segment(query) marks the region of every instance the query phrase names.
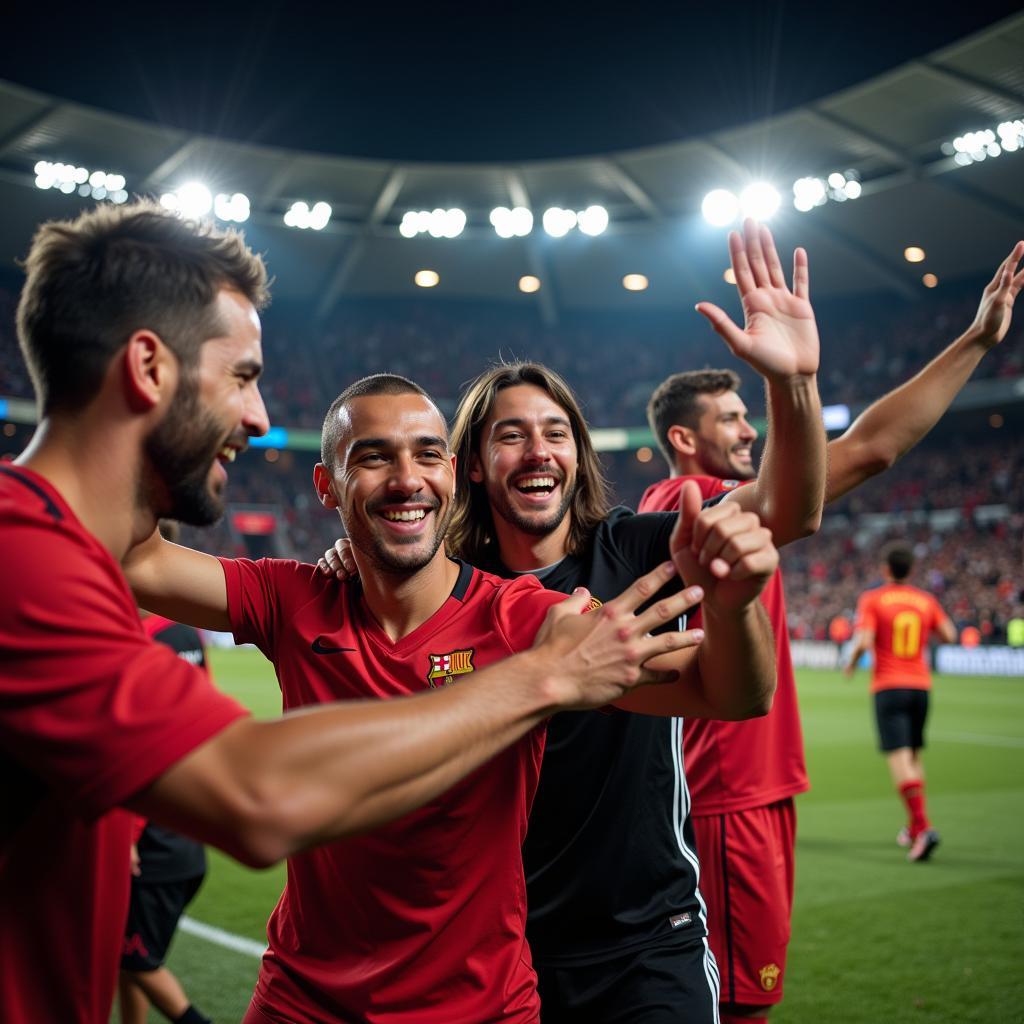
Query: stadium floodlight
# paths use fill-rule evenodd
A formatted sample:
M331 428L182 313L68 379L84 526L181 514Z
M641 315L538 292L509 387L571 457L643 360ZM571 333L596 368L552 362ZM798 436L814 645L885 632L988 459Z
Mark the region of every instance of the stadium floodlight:
M733 193L725 189L714 189L704 196L701 206L702 215L707 222L716 227L724 227L736 220L740 210L740 202Z
M794 205L796 209L802 212L807 212L817 206L824 204L827 200L827 190L825 181L816 177L806 177L797 180L793 185Z
M920 246L909 246L904 249L903 255L906 261L912 263L916 263L923 262L926 257L925 251Z
M228 194L219 192L214 199L214 214L220 221L242 223L250 217L250 202L247 196L241 193Z
M601 234L607 229L609 222L609 217L607 209L600 205L592 205L577 214L577 226L582 233L591 236L597 236Z
M1024 119L1000 122L995 129L988 128L972 131L942 143L940 149L947 156L952 156L958 166L966 166L974 162L981 162L988 158L995 158L1004 153L1011 153L1019 151L1024 147Z
M302 229L322 230L329 223L333 208L327 203L322 201L316 203L311 207L304 201L295 201L284 215L284 222L287 226Z
M540 289L541 285L540 279L532 275L524 275L519 280L518 284L519 290L525 293L535 293Z
M407 211L404 215L399 227L400 234L406 238L413 238L419 233L416 221L417 214L413 211Z
M756 182L744 188L739 197L740 206L744 216L753 218L759 221L769 220L777 211L781 202L781 196L771 184L763 182Z
M453 208L446 211L444 215L444 237L450 238L454 238L459 236L465 228L467 221L467 216L465 212L458 208Z
M459 236L465 228L467 221L467 216L464 211L458 208L445 209L437 207L431 211L406 211L399 226L399 232L403 237L412 238L422 233L427 233L436 238L454 238Z
M440 279L439 275L436 271L428 269L423 269L416 272L414 276L414 281L417 286L424 288L429 288L434 287L439 284Z
M846 181L844 188L844 193L848 199L856 199L860 197L862 193L862 187L859 181L852 179Z
M191 220L197 220L205 216L213 209L213 196L210 190L200 182L190 181L179 187L176 191L178 202L177 211L185 218Z
M624 276L622 280L623 287L627 290L632 291L642 291L647 289L649 285L648 279L645 275L637 273L631 273Z
M490 213L490 222L498 236L502 238L523 237L530 234L533 228L533 213L526 207L516 207L512 209L505 207L496 207Z
M309 227L314 230L322 230L329 222L333 211L331 206L322 200L314 204L310 212Z
M542 219L543 228L548 235L555 238L563 237L577 224L577 216L574 211L556 207L552 207L545 210Z
M128 194L125 188L126 180L123 175L110 173L100 170L90 172L87 168L68 163L40 160L34 165L35 185L41 189L55 189L67 195L76 193L85 199L91 197L99 201L106 199L116 203L127 201Z

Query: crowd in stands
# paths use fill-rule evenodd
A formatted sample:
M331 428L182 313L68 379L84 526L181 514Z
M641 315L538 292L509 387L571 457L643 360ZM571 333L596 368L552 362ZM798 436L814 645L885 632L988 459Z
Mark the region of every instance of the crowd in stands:
M264 393L273 424L319 429L324 411L340 389L361 376L384 369L409 376L427 388L450 414L462 385L499 357L538 359L563 373L578 393L594 427L642 426L650 390L674 369L737 364L698 316L587 319L542 329L531 310L421 303L397 306L357 302L339 312L332 323L316 333L285 309L271 309L266 319ZM1024 517L1024 444L1006 429L979 443L953 439L928 442L888 473L827 510L826 524L817 536L788 548L784 558L791 629L796 637L822 637L835 616L852 616L858 594L878 578L877 554L883 539L899 535L915 543L921 564L916 580L934 592L959 624L974 623L986 639L1000 639L1007 618L1021 610ZM823 346L820 380L824 401L862 404L902 381L971 323L981 284L912 305L859 311L818 309ZM271 508L282 523L277 535L257 543L237 532L230 519L207 531L187 531L186 542L220 554L267 553L312 560L338 534L338 516L321 508L312 487L313 452L266 453L253 449L231 468L231 508ZM32 389L13 335L15 290L0 288L0 396L32 398ZM659 454L642 463L632 451L603 456L617 500L635 507L644 488L666 472ZM980 367L975 377L1024 375L1024 319L1019 318L1009 337ZM0 454L11 458L27 441L27 427L0 438ZM762 403L760 386L749 373L743 373L746 401L755 414ZM934 510L956 510L939 528L919 519ZM990 505L1005 506L1006 512L987 518ZM871 519L885 512L894 516L888 524Z

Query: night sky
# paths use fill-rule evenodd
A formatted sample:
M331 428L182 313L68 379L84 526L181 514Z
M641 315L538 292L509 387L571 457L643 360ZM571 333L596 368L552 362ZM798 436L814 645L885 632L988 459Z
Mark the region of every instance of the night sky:
M296 3L120 5L100 1L95 5L24 4L5 19L0 41L0 77L65 98L181 128L247 141L356 156L428 160L506 160L577 155L661 143L778 113L848 86L957 40L1021 9L1019 2L950 4L843 3L622 3L614 5L426 4L411 12L400 6Z

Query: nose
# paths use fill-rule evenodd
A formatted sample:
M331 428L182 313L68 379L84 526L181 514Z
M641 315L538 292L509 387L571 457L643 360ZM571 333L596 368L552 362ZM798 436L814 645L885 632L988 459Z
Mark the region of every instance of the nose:
M253 383L252 391L247 397L243 414L243 426L249 436L253 437L265 435L269 429L269 419L261 393L257 384Z
M524 454L525 460L531 463L543 463L550 460L550 455L547 450L545 439L542 432L538 431L529 435L527 445Z
M423 486L423 482L418 465L411 453L401 453L394 459L387 483L389 491L406 496L412 495L420 491Z
M744 418L741 422L741 439L745 441L753 442L757 440L758 436L757 430Z

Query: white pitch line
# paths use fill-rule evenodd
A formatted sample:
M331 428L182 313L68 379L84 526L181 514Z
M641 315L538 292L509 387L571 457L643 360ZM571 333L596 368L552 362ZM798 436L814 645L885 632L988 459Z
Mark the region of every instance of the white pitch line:
M218 945L256 958L261 958L267 949L266 945L190 918L186 915L181 917L179 924L180 930Z
M977 745L1012 748L1024 748L1024 738L1019 737L990 735L967 733L954 733L937 732L930 734L930 738L947 742L957 742Z

